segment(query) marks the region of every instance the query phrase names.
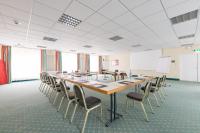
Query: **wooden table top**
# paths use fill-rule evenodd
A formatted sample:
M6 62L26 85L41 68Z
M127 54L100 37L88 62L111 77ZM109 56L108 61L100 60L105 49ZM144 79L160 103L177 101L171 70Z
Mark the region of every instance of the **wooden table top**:
M52 76L56 77L58 79L62 79L66 81L74 84L78 84L80 86L96 91L100 93L109 95L111 94L120 92L126 89L131 88L137 85L148 81L153 79L154 78L149 76L139 77L133 77L118 81L114 82L104 82L92 80L88 80L75 77L72 78L72 76L63 74L49 74Z

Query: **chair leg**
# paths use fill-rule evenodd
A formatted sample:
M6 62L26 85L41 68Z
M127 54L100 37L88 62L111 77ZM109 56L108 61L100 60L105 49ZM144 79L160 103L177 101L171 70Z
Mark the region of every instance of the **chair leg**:
M54 97L53 105L54 105L57 99L59 92L57 92L56 95L55 99Z
M154 112L150 101L148 97L147 99L148 103L153 114L154 114Z
M41 91L43 94L46 87L46 83L44 83L44 85L42 89L41 90Z
M163 102L162 99L161 95L159 91L157 91L157 93L159 97L161 102Z
M163 91L165 95L166 96L167 96L167 92L166 91L165 86L163 87Z
M87 124L87 120L89 112L90 111L86 111L85 118L84 119L84 123L82 128L81 133L84 133L86 122Z
M148 118L148 117L143 104L144 103L140 102L142 108L147 122L149 121Z
M71 119L71 124L73 121L76 110L77 106L77 104L76 102L74 109Z
M57 110L57 112L61 110L60 109L64 99L64 95L61 99L59 106Z
M128 98L126 98L126 105L125 112L127 112L128 106Z
M101 104L100 109L101 121L103 117L103 109Z
M52 87L51 93L50 91L49 101L51 101L51 97L52 97L54 91Z
M42 82L41 81L39 88L37 88L41 91L42 86Z
M68 101L66 111L65 110L64 118L66 118L70 104L72 103L72 101Z
M160 92L163 98L164 101L165 99L165 97L162 86L160 89Z
M153 95L154 96L158 107L160 106L157 98L154 92Z

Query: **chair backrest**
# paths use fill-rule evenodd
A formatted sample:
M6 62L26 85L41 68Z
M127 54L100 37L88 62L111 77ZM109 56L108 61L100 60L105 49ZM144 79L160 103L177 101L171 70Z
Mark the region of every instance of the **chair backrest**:
M159 88L162 86L160 85L162 81L160 80L163 80L159 77L158 76L156 83L156 89L159 90Z
M73 89L74 87L74 89L76 101L77 102L83 107L87 109L87 107L85 99L85 95L83 89L78 85L74 85Z
M67 98L68 101L69 99L69 91L70 89L66 84L64 80L60 80L60 83L61 91L64 92L64 93Z
M152 82L150 81L146 83L145 88L144 94L143 98L145 98L149 96L152 85Z
M124 78L128 76L127 75L125 72L121 72L123 73L120 73L120 76L122 80L126 79Z

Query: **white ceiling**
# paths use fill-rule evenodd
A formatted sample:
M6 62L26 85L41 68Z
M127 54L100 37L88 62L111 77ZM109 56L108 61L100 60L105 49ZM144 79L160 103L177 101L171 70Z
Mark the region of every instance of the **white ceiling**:
M15 45L20 44L26 47L35 48L39 45L48 47L46 49L54 49L64 51L76 50L76 52L83 52L103 54L111 54L115 52L119 52L142 51L148 49L156 49L170 47L179 47L181 44L190 43L200 44L200 23L197 19L186 22L180 24L172 25L169 18L177 16L199 8L200 4L200 0L55 0L0 0L0 43L11 45ZM58 23L58 19L63 13L72 16L83 21L75 28ZM183 36L189 34L195 34L194 38L178 40L177 36ZM56 42L49 42L43 40L44 35L58 39ZM117 35L123 37L123 39L118 41L112 41L108 39ZM84 45L92 45L92 48L83 48ZM139 44L143 46L133 48L132 45L136 45ZM14 20L16 20L21 24L14 24Z

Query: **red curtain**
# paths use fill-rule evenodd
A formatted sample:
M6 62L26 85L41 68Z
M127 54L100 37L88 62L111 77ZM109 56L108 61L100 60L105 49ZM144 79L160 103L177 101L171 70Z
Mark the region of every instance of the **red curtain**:
M1 64L0 69L1 69L0 71L1 79L0 84L4 84L12 82L11 81L11 47L9 46L5 46L3 44L0 50L1 50L1 62L0 66Z

